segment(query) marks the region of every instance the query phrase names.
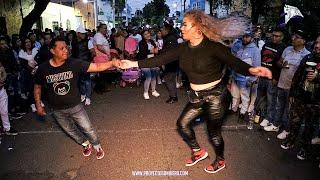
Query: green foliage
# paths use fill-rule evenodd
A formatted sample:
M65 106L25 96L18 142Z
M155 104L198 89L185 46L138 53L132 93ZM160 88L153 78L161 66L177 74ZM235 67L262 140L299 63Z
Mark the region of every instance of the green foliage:
M232 2L232 0L206 0L209 1L209 5L210 3L214 4L214 8L216 8L220 5L225 5L230 7Z
M122 12L125 7L125 0L115 0L115 8L117 11L118 12Z
M165 0L154 0L148 3L147 3L143 9L143 16L145 19L147 23L156 24L160 25L162 23L163 19L163 18L168 16L170 12L169 6L165 4Z

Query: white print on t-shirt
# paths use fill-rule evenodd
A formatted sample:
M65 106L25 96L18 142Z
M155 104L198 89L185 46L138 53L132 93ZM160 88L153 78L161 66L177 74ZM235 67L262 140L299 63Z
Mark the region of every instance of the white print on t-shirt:
M51 75L46 76L47 83L53 83L53 89L55 93L56 94L62 96L67 95L70 90L71 86L69 85L72 84L68 81L65 80L72 79L73 77L73 72L71 71L67 71L65 72L59 73Z
M73 78L73 74L72 71L66 71L68 72L64 72L56 74L46 76L47 83L54 83L60 81L71 79Z
M66 81L62 82L58 82L53 84L53 86L55 94L62 96L67 95L70 90L70 83L69 81Z

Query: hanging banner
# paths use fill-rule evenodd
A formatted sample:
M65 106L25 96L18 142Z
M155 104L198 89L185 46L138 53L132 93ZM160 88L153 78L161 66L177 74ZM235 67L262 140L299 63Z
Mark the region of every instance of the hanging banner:
M290 19L296 16L299 16L304 17L298 8L293 6L287 5L285 5L284 8L285 20L285 24L287 24Z

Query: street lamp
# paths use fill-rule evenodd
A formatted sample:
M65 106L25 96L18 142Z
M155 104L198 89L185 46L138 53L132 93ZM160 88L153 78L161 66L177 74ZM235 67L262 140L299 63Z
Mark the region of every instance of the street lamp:
M174 2L173 7L174 8L176 9L178 5L176 2Z
M98 21L98 17L97 12L98 14L97 9L97 0L90 1L86 0L82 0L82 2L86 4L87 3L92 3L93 1L94 9L94 18L95 22L94 25L95 23L95 28L97 28Z
M125 4L125 8L122 10L125 12L125 16L126 20L125 21L125 25L128 26L128 13L127 4Z

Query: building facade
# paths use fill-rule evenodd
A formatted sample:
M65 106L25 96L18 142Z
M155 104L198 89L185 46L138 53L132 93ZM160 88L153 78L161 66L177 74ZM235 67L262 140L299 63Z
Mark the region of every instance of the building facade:
M223 3L219 3L224 1L220 0L213 0L213 12L216 17L221 18L222 18L228 15L233 12L238 11L242 12L246 15L249 16L251 16L251 8L250 1L248 0L232 0L230 4L231 5L226 5ZM189 7L189 9L197 9L203 11L207 14L211 13L210 12L210 8L209 1L207 0L190 0Z
M45 28L54 29L58 27L61 27L66 30L75 30L78 26L82 26L89 29L94 29L94 10L93 3L84 3L80 0L76 1L59 1L61 3L53 3L58 1L56 0L52 0L47 7L40 17L39 21L34 24L33 28L44 30ZM0 29L2 34L4 32L10 35L14 34L18 34L22 23L22 18L26 16L33 10L35 3L33 0L2 0L0 3Z

